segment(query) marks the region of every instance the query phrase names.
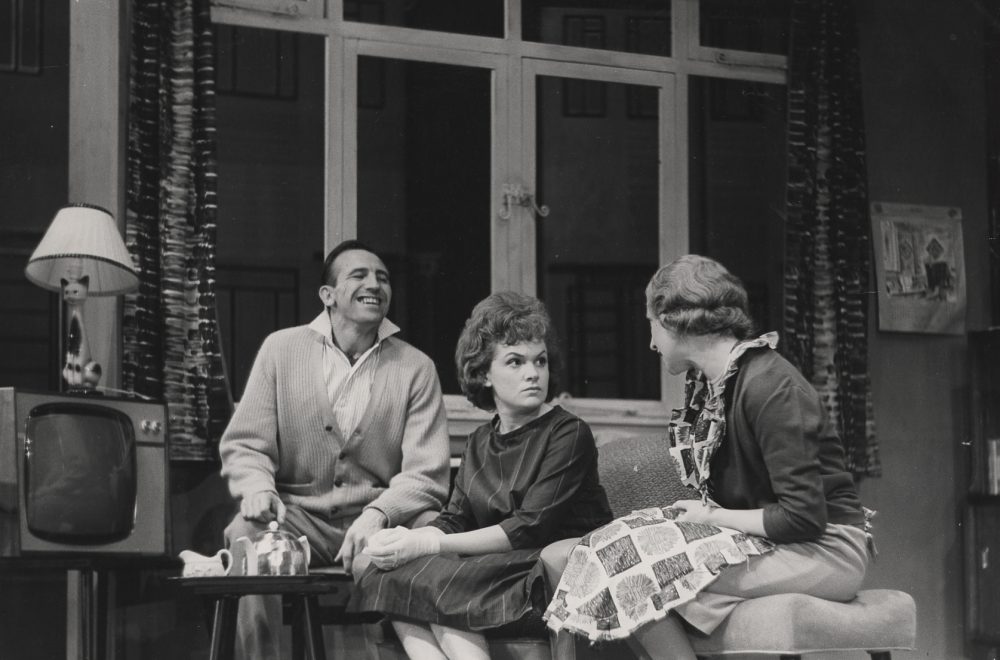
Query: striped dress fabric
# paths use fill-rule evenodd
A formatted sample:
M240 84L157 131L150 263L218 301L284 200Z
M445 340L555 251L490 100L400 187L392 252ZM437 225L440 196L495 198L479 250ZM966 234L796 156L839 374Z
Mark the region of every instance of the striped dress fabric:
M442 514L430 524L448 533L457 533L498 525L505 531L513 547L512 551L469 557L447 554L426 556L387 572L371 566L360 580L353 607L365 611L380 611L392 617L435 623L470 630L489 630L541 615L546 605L542 566L538 560L541 549L553 541L582 535L612 519L606 495L597 478L597 450L589 426L571 414L558 407L513 432L503 434L497 431L497 419L471 433L450 500Z

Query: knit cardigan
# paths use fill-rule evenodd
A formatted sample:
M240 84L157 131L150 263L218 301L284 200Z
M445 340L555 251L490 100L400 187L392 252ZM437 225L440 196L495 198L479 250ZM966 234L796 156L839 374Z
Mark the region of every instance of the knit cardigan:
M389 525L403 524L424 510L439 510L447 495L449 471L449 440L441 391L434 364L426 355L396 337L385 338L372 359L378 360L370 400L355 432L343 438L333 416L323 372L323 337L305 325L274 332L265 339L255 360L243 396L220 442L223 474L234 497L241 498L263 490L277 492L283 501L328 518L354 517L364 508L374 508L386 514Z

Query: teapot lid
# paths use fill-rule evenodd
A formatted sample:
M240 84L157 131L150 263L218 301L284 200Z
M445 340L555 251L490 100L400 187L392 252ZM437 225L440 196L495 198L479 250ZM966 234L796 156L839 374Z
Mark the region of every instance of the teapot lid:
M296 545L300 544L298 540L291 532L279 529L279 523L273 520L268 523L267 529L261 531L256 535L255 540L259 542L262 541L285 541Z
M267 528L259 533L261 538L273 535L282 536L291 536L288 532L279 529L279 523L275 520L273 520L268 523Z

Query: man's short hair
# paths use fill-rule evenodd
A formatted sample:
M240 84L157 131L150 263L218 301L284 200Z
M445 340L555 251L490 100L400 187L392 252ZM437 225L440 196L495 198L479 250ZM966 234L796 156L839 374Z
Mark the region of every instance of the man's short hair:
M557 335L545 306L537 298L509 291L495 293L478 303L474 308L470 317L466 322L457 344L455 356L459 383L467 399L482 410L495 411L495 403L492 389L485 385L486 376L494 356L496 346L538 341L545 342L549 367L549 382L546 400L550 400L558 393L558 379L559 359Z
M336 284L333 269L334 262L339 255L347 251L354 250L362 250L376 254L368 245L356 239L348 239L335 246L326 256L321 274L321 285L330 285L332 286Z

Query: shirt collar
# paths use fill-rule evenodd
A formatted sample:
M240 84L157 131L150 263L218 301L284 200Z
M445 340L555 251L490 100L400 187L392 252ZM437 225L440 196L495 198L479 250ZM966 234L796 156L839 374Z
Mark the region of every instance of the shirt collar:
M308 324L308 328L319 334L325 340L329 339L332 344L332 328L328 313L325 309L312 321ZM400 328L385 317L381 322L377 332L376 345L381 343L386 339L400 332Z

